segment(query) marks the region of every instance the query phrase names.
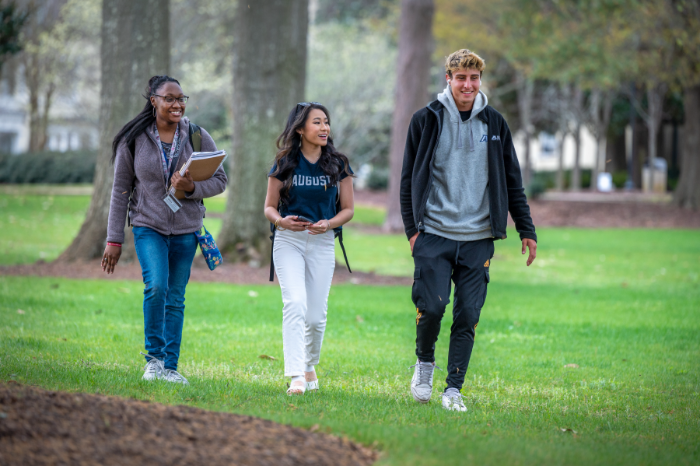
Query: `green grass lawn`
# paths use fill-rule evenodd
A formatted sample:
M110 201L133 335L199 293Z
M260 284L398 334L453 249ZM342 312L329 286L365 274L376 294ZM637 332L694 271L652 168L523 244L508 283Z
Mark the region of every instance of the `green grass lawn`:
M9 232L21 232L21 241L16 234L0 235L0 265L33 263L38 260L53 261L67 247L78 232L84 220L90 201L90 196L83 193L90 188L84 185L66 186L40 185L0 185L0 229ZM384 210L375 207L356 206L355 222L371 225L382 225L384 217ZM225 212L226 197L223 195L205 200L207 211L216 215ZM204 226L216 237L221 229L222 219L211 215L204 219ZM76 192L75 196L55 193Z
M186 317L180 368L192 384L186 387L142 382L143 319L141 282L119 282L27 277L0 277L0 378L55 389L102 393L253 415L304 427L318 424L324 429L382 450L381 465L611 464L699 464L700 451L700 231L540 229L538 260L527 269L514 230L508 240L498 242L491 268L492 282L478 329L474 353L463 392L468 413L442 411L437 396L444 387L445 372L436 371L433 403L426 406L413 403L409 391L415 336L415 311L410 299L410 287L334 286L331 293L328 324L320 366L321 393L289 398L282 373L281 297L278 287L191 283L188 288ZM413 270L405 236L364 235L348 227L346 240L352 268L407 275ZM78 206L56 198L46 211L41 200L25 200L26 209L15 209L15 227L29 248L44 237L29 235L24 220L37 231L50 229L53 212L77 215ZM451 322L448 311L437 347L437 365L446 368L448 332ZM1 219L6 223L11 202L0 195ZM69 227L60 222L51 232Z

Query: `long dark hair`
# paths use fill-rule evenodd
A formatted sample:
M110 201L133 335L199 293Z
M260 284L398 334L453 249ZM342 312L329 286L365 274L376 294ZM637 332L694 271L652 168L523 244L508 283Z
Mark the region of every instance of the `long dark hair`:
M162 85L168 82L174 82L180 85L179 81L171 77L164 75L159 76L154 76L150 78L143 97L147 99L147 103L139 114L129 122L125 124L115 137L112 144L112 150L111 163L115 162L117 149L123 139L129 147L142 132L157 119L153 115L153 106L150 101L150 97L156 94Z
M293 181L293 172L297 167L301 156L301 136L297 131L303 129L310 113L314 109L319 109L325 113L330 127L331 120L329 112L326 107L316 102L308 103L304 102L296 105L289 114L285 129L276 141L278 150L275 159L277 169L271 176L281 177L284 181L280 193L280 199L284 202L288 200ZM332 138L329 133L326 146L321 146L321 155L318 162L319 166L325 175L330 176L331 186L336 185L344 169L348 176L353 176L349 168L349 161L347 156L337 150L334 145Z

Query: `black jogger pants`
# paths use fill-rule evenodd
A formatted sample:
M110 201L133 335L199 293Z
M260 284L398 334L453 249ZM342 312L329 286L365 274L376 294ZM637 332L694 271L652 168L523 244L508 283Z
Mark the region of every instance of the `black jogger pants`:
M475 331L486 296L489 279L489 265L494 253L493 239L485 239L474 241L456 241L428 233L421 232L415 242L413 252L415 267L412 297L417 313L416 322L417 326L416 353L419 360L426 362L434 362L435 344L438 338L442 319L451 294L451 280L455 285L453 312L453 323L451 329L447 373L447 388L462 389L474 342Z

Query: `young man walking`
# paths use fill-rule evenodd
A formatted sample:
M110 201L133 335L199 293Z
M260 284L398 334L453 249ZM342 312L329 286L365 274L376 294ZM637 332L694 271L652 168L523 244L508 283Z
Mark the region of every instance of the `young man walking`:
M473 52L463 49L450 54L445 63L447 86L437 99L413 115L408 132L403 163L400 192L402 217L415 264L412 298L417 312L416 364L410 390L416 402L427 403L431 397L435 364L434 353L443 316L451 294L451 281L455 284L452 326L450 336L446 390L441 396L443 407L449 410L466 411L460 392L463 384L473 348L475 332L486 296L490 262L494 252L494 239L506 239L507 216L509 211L522 241L522 254L529 248L528 267L536 257L536 234L522 184L521 175L509 128L502 115L488 105L488 99L480 89L484 61Z

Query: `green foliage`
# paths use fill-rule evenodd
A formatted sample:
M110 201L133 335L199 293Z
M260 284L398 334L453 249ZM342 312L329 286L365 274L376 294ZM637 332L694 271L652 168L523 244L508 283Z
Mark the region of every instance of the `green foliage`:
M374 166L367 180L367 187L372 190L385 190L388 188L389 170L388 168Z
M628 177L628 172L626 171L617 171L612 173L612 181L614 186L619 189L624 188L626 182Z
M74 280L28 277L0 277L0 381L12 380L56 390L94 392L263 417L305 428L318 423L322 429L382 450L380 465L543 464L675 464L694 465L700 455L698 421L700 410L697 334L700 328L696 305L700 297L700 243L697 232L679 231L543 229L537 261L527 269L515 238L498 243L491 270L492 282L476 335L475 347L463 392L468 413L444 412L436 400L444 385L445 372L436 371L433 401L428 405L415 404L409 392L415 335L415 312L410 299L410 287L333 286L329 302L329 321L318 371L322 391L291 400L286 394L282 367L281 304L279 287L192 283L188 287L186 318L179 369L192 383L186 387L140 381L144 361L138 353L143 344L142 285L139 281ZM451 313L448 308L436 348L437 365L445 368ZM396 236L404 255L409 257L406 239ZM274 356L276 360L260 359L260 355ZM372 247L371 237L360 243ZM388 260L376 254L375 263Z
M93 180L97 155L95 151L87 151L60 152L47 152L27 153L15 155L5 154L0 154L0 183L91 183Z
M394 95L396 56L396 48L389 43L385 30L376 30L361 24L341 24L333 22L314 26L309 33L308 69L306 89L306 100L323 103L330 110L332 135L337 148L348 156L352 165L357 168L366 162L386 166L390 140Z
M14 2L10 2L0 6L0 71L4 60L8 55L13 55L19 53L22 49L19 37L23 26L29 14L16 11L18 10Z

